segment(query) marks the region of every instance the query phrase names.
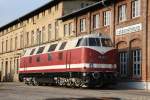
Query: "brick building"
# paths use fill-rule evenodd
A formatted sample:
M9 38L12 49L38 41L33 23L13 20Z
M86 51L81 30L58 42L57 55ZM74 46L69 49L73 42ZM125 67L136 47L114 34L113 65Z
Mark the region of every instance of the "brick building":
M60 34L63 32L62 27L63 29L63 25L61 21L56 19L62 16L73 11L84 7L94 3L95 2L99 0L51 0L51 1L41 7L40 7L29 13L1 27L0 28L0 80L3 81L14 81L18 80L18 75L17 71L19 63L20 58L24 53L24 49L40 45L45 44L62 39L64 38L63 34Z
M150 2L147 0L103 0L101 1L96 3L89 6L73 12L69 14L63 16L58 20L62 20L64 25L64 35L67 39L73 36L76 36L98 32L107 35L111 37L113 41L115 46L118 50L119 54L118 55L118 66L119 78L120 80L118 85L122 86L126 87L124 86L135 88L150 89L150 61L149 63L150 55L150 42L148 38L150 37L149 35L150 27L149 21L150 7ZM72 30L72 28L71 23L74 25Z

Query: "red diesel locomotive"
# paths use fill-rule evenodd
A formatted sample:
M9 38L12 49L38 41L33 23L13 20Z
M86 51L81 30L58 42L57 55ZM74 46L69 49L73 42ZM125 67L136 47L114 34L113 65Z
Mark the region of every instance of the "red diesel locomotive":
M20 80L24 80L26 84L34 85L47 84L56 84L61 86L78 87L93 87L98 86L100 87L106 84L110 84L116 82L115 80L116 70L116 64L117 52L115 48L113 48L111 40L107 36L103 36L99 34L92 34L88 35L74 38L69 40L62 41L58 41L50 44L44 45L39 46L27 49L26 50L25 54L21 57L20 62L20 66L18 71Z

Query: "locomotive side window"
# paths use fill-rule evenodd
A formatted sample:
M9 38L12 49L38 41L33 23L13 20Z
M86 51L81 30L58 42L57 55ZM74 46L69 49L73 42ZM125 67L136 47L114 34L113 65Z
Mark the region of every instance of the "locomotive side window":
M34 54L35 49L32 49L31 53L29 54L32 55Z
M82 38L80 39L79 39L77 44L76 47L83 46L87 46L87 38Z
M37 54L38 54L42 53L45 47L40 47L37 52Z
M60 47L59 50L63 50L65 47L67 43L68 42L63 42Z
M56 49L57 45L58 44L52 44L49 49L48 52L54 51Z
M112 47L112 43L110 39L102 38L101 39L102 45L105 47Z

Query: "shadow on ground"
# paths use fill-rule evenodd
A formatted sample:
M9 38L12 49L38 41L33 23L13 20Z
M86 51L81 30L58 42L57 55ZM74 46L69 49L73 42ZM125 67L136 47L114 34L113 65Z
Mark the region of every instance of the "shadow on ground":
M103 97L101 98L52 98L48 99L50 98L46 99L44 100L122 100L119 98L115 98L107 97Z

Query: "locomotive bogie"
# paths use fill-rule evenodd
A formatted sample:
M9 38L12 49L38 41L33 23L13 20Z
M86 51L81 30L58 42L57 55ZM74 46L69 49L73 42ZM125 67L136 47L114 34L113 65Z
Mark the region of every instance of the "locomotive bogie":
M33 75L25 74L27 75L22 74L22 76L20 73L20 77L24 77L24 80L25 84L30 85L36 86L39 85L46 85L50 84L48 85L53 85L69 87L101 87L106 84L112 84L116 82L115 80L115 76L114 73L109 73L93 72L85 73L77 72L79 73L73 72L69 72L67 73L55 73L51 74L53 73L37 74L31 74Z

